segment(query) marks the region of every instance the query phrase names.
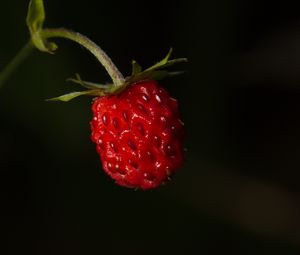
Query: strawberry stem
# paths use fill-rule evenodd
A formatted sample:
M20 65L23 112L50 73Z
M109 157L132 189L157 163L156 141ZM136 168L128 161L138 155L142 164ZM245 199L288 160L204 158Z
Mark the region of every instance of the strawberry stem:
M81 45L93 54L97 59L104 67L110 76L113 82L113 86L116 87L122 86L125 82L125 78L114 64L108 55L97 45L87 37L79 33L63 28L56 28L54 29L43 29L38 32L38 36L45 41L49 38L58 37L71 40ZM35 47L34 43L31 39L19 52L5 67L0 73L0 89L3 85L18 66L28 57L31 52ZM51 44L47 42L48 46Z
M55 37L59 37L71 40L81 45L91 52L104 67L110 76L113 82L114 86L120 86L124 84L125 82L125 78L114 64L110 58L101 48L88 38L85 36L77 32L72 31L64 28L55 28L53 29L44 29L40 31L40 36L44 39L52 38Z

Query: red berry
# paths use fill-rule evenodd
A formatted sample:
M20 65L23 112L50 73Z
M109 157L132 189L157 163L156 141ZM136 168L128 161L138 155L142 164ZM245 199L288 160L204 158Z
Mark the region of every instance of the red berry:
M138 82L128 87L122 92L118 94L101 97L96 98L92 106L93 116L91 123L92 134L91 135L92 141L96 143L97 151L99 153L104 171L120 185L131 188L149 189L154 188L159 186L167 180L169 175L175 172L183 163L183 138L184 128L179 116L177 101L169 96L168 92L157 84L157 82L151 80Z

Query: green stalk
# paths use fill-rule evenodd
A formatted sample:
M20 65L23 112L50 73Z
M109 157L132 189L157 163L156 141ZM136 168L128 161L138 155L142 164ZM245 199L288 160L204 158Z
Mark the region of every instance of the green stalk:
M83 46L84 47L93 54L104 67L110 76L113 82L114 86L121 86L125 81L124 77L117 68L112 61L108 56L101 48L88 38L85 36L79 33L63 28L56 28L54 29L44 29L40 31L40 36L44 39L52 38L55 37L59 37L71 40Z
M32 45L31 41L27 43L18 53L6 66L0 73L0 88L1 88L11 75L29 55L33 50L34 48L33 43Z
M70 40L75 42L79 44L91 52L104 67L110 76L112 80L115 87L122 86L125 82L125 78L120 72L105 52L97 45L87 37L79 33L69 30L62 28L57 28L55 29L44 29L38 32L38 36L44 41L46 42L46 39L53 38L62 38ZM31 39L30 42L26 44L7 66L0 72L0 89L9 77L14 71L26 58L30 53L35 48Z

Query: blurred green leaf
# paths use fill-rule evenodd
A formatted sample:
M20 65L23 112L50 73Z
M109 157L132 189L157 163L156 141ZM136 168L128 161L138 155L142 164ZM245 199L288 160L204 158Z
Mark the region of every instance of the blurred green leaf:
M27 26L28 26L31 33L34 33L41 30L42 29L45 18L45 14L44 5L42 0L31 0L29 4L27 16L26 20Z
M30 32L31 38L32 41L35 47L41 51L45 52L52 53L57 49L57 45L54 43L49 43L40 36L40 32L43 28L43 26L45 19L45 12L44 5L42 0L31 0L29 4L26 22Z

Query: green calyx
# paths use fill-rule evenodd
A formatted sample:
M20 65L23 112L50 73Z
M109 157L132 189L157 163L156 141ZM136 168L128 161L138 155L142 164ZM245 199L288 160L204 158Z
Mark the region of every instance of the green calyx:
M78 84L86 88L87 90L77 92L73 92L54 98L48 100L50 101L61 101L66 102L77 97L82 95L95 96L99 97L108 95L117 94L121 92L126 88L131 85L140 81L151 80L160 80L167 77L178 75L183 73L182 71L170 72L164 69L179 63L188 62L187 58L170 59L172 51L172 47L168 53L163 59L152 66L144 70L142 68L135 60L132 60L132 71L131 75L125 78L125 82L117 87L113 84L101 84L85 81L82 80L78 73L75 77L67 80L77 84Z

